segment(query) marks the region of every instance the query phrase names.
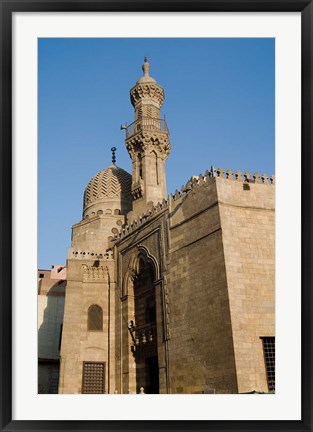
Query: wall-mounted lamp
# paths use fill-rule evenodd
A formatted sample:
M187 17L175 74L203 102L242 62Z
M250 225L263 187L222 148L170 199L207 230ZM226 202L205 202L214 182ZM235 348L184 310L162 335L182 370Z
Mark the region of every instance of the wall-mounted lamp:
M139 346L144 345L148 342L152 343L154 340L153 330L151 326L147 332L147 326L142 326L145 328L140 328L136 327L133 320L128 321L128 329L130 333L134 345L134 349L136 347L141 347Z
M133 332L135 329L134 321L132 320L131 319L128 323L128 328L130 332Z

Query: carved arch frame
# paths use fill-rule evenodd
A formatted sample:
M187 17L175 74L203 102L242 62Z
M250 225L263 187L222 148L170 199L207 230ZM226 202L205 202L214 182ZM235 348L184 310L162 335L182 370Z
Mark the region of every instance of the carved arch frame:
M161 273L161 267L157 259L150 252L147 246L140 244L133 252L130 258L128 268L122 281L121 299L122 303L122 322L125 324L134 319L134 282L139 273L139 264L141 259L150 264L153 270L154 275L153 280L155 292L157 309L157 347L159 366L159 373L160 393L169 393L169 376L167 354L167 342L164 315L165 308L164 299L164 292L163 281ZM130 348L132 341L129 332L122 328L123 350L124 354L123 364L127 366L128 374L123 374L124 378L128 375L128 380L125 380L122 384L123 393L132 393L136 392L136 381L134 378L136 371L135 359ZM125 353L128 353L127 358L125 358Z
M154 274L154 285L161 279L161 275L160 266L156 258L151 254L150 254L149 250L146 246L142 245L138 245L137 250L132 253L129 263L128 268L123 279L122 284L122 288L121 297L123 298L128 296L129 292L129 287L133 288L133 283L134 279L138 276L139 272L139 266L140 258L143 257L144 261L152 265L153 270Z

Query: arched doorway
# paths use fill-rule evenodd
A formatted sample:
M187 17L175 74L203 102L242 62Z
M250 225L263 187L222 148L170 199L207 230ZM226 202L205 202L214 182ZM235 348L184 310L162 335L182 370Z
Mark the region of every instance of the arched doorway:
M137 275L134 281L134 355L136 367L136 389L138 393L143 386L145 393L154 394L159 393L159 371L158 360L157 329L156 297L154 281L155 281L155 272L152 263L146 260L144 256L139 256L137 271Z

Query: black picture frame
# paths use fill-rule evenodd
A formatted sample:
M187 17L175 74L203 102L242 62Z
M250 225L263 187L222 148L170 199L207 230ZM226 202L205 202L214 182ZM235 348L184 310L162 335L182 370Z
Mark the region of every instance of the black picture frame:
M1 356L0 375L1 431L101 431L138 431L142 430L165 431L173 430L186 431L196 430L219 431L245 430L254 431L312 431L312 296L311 292L312 282L312 253L311 249L312 231L312 154L313 134L312 130L313 74L313 0L248 0L160 1L129 1L109 0L87 1L83 0L65 1L25 0L20 1L8 0L0 0L1 24L1 122L0 126L1 134L0 158L1 162L1 232L0 266L1 284L0 296L1 314ZM302 419L298 421L166 421L20 421L12 420L12 290L12 194L12 13L17 12L77 12L113 11L118 12L199 12L203 11L216 12L301 12L302 64L302 142L301 155L302 171L301 175L302 189L301 193L302 201L302 295L301 299L302 311L301 319L302 331ZM299 173L289 173L295 176Z

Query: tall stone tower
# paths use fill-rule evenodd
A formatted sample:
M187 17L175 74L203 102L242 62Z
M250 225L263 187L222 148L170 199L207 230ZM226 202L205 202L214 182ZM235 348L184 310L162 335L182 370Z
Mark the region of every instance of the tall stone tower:
M149 206L163 200L166 196L165 162L170 152L170 145L169 132L165 120L161 118L160 110L164 100L164 90L149 74L150 66L145 56L142 68L144 75L137 81L135 86L130 91L131 102L135 110L135 121L126 128L126 147L132 160L132 182L131 191L133 199L133 210L134 216L138 215L146 211Z

